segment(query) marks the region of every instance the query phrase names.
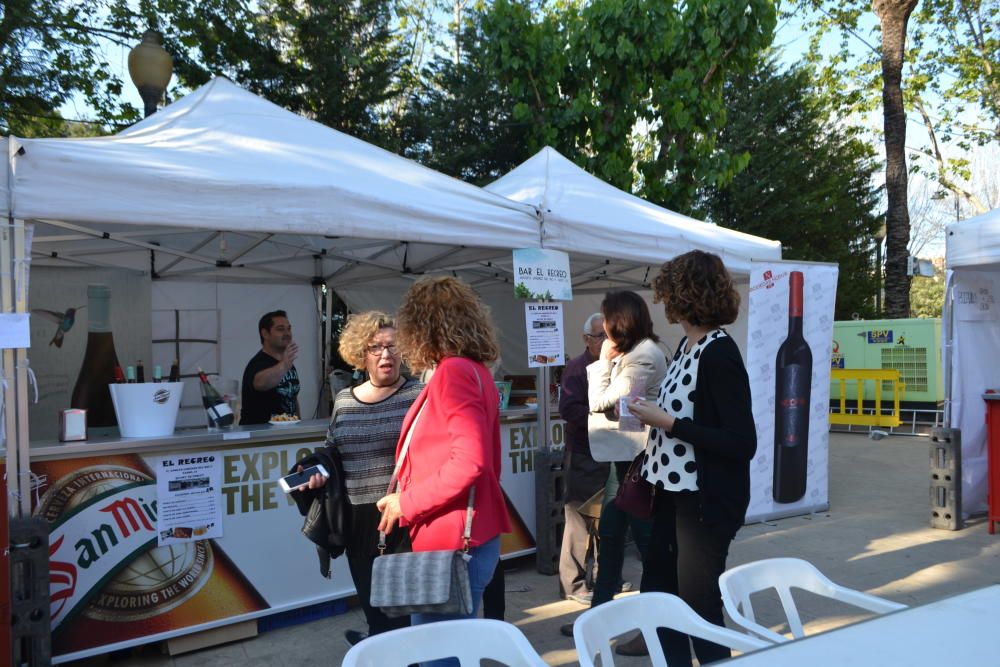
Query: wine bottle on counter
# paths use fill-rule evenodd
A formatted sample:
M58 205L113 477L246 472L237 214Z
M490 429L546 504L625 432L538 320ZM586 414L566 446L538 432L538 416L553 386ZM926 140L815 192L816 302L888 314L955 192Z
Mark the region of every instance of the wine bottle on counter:
M162 369L160 365L155 365L153 373L153 383L162 383Z
M227 427L232 425L234 421L234 416L232 411L228 404L214 387L210 383L206 375L203 370L199 367L198 376L200 381L202 400L207 413L210 424L215 427Z
M131 384L136 382L136 378L135 369L133 366L126 366L126 383Z
M172 383L178 382L180 381L179 360L175 358L171 365L168 378L168 381Z
M141 359L137 361L136 370L136 381L139 383L144 383L145 379L144 366Z
M88 305L87 309L88 323L88 332L87 343L82 364L71 395L70 407L87 410L87 419L88 427L111 427L118 425L112 402L109 387L109 380L114 377L114 369L118 364L110 322L110 290L108 286L99 284L92 284L87 286Z
M776 359L775 426L773 484L773 499L779 503L792 503L802 498L806 492L810 401L812 376L812 357L811 350L803 334L803 272L791 271L789 279L789 316L788 335L779 348Z

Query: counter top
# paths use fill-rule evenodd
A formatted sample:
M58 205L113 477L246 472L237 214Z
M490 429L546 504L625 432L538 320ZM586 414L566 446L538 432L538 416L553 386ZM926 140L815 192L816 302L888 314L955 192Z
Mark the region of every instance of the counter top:
M206 428L177 431L173 435L147 438L125 438L118 436L104 436L91 438L85 441L61 442L57 440L43 441L31 441L31 459L63 458L78 457L104 453L135 451L149 452L178 449L203 448L207 445L250 444L254 445L282 441L305 439L324 439L329 420L325 419L304 420L288 426L259 425L235 426L226 429L210 430Z
M228 429L210 430L206 428L177 431L169 436L146 438L125 438L118 436L97 436L84 441L61 442L57 440L32 441L30 448L32 460L72 458L120 452L142 451L150 452L236 445L245 446L299 440L324 440L328 424L328 418L310 420L304 420L292 425L276 426L268 424L245 426L234 426ZM515 406L501 412L501 421L513 421L536 418L537 412L535 407ZM0 456L6 456L5 450L0 450Z

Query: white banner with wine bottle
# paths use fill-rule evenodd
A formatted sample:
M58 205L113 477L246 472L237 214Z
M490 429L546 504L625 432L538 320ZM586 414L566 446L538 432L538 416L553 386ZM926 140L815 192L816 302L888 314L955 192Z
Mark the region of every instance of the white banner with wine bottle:
M834 315L838 270L835 264L769 261L753 263L750 276L748 312L749 318L746 356L758 441L757 451L751 465L751 498L746 521L752 522L828 509L828 411Z

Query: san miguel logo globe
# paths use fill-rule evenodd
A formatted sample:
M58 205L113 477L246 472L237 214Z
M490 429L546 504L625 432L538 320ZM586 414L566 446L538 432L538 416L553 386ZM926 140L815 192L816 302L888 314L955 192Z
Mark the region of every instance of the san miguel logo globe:
M165 404L169 401L170 395L170 391L162 388L155 391L153 395L153 401L158 404Z
M54 655L69 653L87 648L176 629L266 608L267 604L218 546L208 540L157 547L157 508L155 479L140 457L132 454L105 458L43 462L38 465L50 469L37 471L55 481L40 498L33 513L50 522L50 592Z

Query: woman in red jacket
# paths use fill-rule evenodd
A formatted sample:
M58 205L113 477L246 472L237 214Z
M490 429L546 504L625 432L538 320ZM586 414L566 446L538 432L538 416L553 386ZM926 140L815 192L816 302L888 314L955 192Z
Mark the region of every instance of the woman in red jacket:
M411 429L410 444L399 471L400 492L383 497L377 504L383 515L379 529L388 532L398 521L409 528L413 551L462 549L465 520L470 490L475 488L471 530L469 572L474 609L470 617L476 617L484 590L499 562L500 533L509 532L510 524L500 484L500 464L499 395L486 364L497 359L499 351L495 330L485 307L470 286L453 277L422 279L409 289L397 314L397 342L407 364L414 373L433 368L435 372L406 415L397 449L397 458ZM455 618L432 614L414 614L411 623L418 624Z

